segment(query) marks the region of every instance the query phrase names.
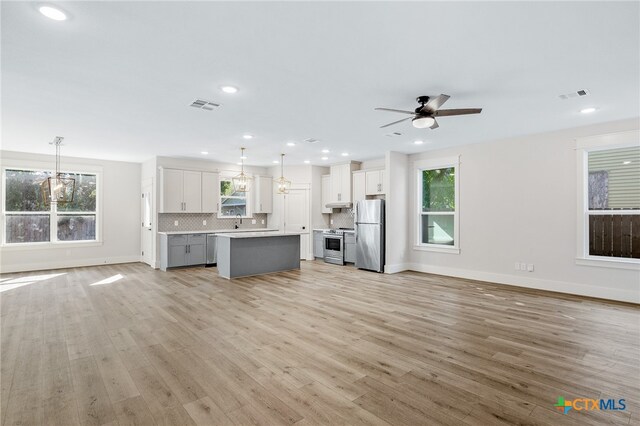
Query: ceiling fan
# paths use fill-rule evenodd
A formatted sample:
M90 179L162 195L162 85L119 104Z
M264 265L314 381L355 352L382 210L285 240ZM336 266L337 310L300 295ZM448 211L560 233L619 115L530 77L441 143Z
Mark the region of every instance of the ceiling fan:
M414 112L402 110L386 108L375 108L375 110L394 112L408 114L412 116L381 126L383 128L397 124L410 119L412 120L412 125L416 128L429 128L434 129L439 127L435 117L475 114L481 113L482 108L450 109L440 110L439 108L451 97L441 93L440 95L432 98L428 96L420 96L415 100L421 104Z

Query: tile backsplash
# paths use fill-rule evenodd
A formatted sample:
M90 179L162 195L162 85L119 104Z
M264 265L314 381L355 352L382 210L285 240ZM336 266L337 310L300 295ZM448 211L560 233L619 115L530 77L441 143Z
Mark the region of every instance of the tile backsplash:
M177 231L193 231L223 229L232 229L237 221L231 218L225 219L219 219L216 214L200 214L196 213L192 214L184 213L164 213L159 215L158 228L158 232ZM267 214L255 214L252 218L256 220L256 224L252 224L252 219L242 219L242 224L238 226L242 229L264 228L267 227ZM175 221L178 221L178 226L173 225ZM204 220L206 220L206 225L202 225ZM264 219L264 224L261 223Z
M346 228L354 228L354 213L353 209L341 209L340 212L330 214L330 219L334 221L330 226L331 229Z

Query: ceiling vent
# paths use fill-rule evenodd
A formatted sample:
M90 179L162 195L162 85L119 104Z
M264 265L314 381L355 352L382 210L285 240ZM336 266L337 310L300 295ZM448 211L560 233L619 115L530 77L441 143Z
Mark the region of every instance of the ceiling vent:
M565 100L573 98L581 97L590 95L590 91L586 89L582 89L575 92L573 92L566 94L562 94L558 96L562 99Z
M319 140L315 138L306 138L308 139L304 139L303 141L309 143L317 143Z
M217 104L206 100L198 99L197 99L189 106L194 107L200 109L208 110L212 110L215 108L220 106L220 104Z
M391 137L395 137L400 136L403 134L399 132L393 132L388 134L387 134L384 136Z

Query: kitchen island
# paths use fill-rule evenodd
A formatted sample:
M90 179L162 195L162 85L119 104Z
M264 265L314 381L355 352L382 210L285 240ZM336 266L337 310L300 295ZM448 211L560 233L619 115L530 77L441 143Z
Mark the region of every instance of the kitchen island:
M300 233L270 232L245 232L243 233L233 233L221 234L217 236L217 264L218 272L221 277L229 279L241 277L258 275L300 268Z

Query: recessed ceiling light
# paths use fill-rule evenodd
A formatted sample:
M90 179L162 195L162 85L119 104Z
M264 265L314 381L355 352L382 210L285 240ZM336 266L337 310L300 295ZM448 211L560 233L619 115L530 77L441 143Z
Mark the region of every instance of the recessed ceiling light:
M346 156L350 155L346 152L344 152L340 154L342 155L340 156Z
M67 17L65 13L59 9L49 6L42 6L38 9L41 14L53 20L59 21L63 21L67 19Z
M221 86L220 88L224 93L233 94L238 92L238 88L237 88L233 86Z
M632 161L628 160L624 161L623 160L623 165L626 165L631 164Z
M280 162L277 160L273 160L272 163L277 164Z
M288 141L287 146L291 146L290 147L297 145L293 142L289 142Z
M589 108L585 108L579 111L582 113L585 114L591 113L596 111L596 108L592 107L587 107Z
M254 138L254 136L250 134L245 134L244 133L243 138L247 140Z
M325 157L320 158L323 160L328 160L328 157L325 156Z
M310 160L304 160L305 165L306 164L310 164Z
M420 140L417 140L415 141L414 142L415 145L420 145L424 144L424 141Z
M207 155L210 153L207 151L201 151L201 154L203 155Z
M326 154L327 153L331 152L327 149L323 149L321 152Z

